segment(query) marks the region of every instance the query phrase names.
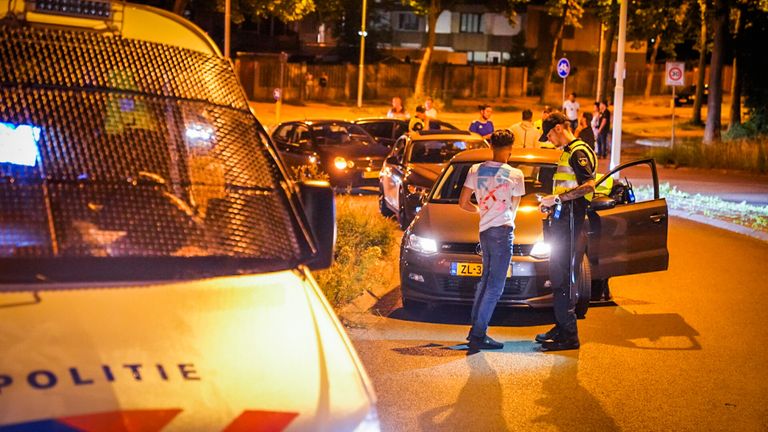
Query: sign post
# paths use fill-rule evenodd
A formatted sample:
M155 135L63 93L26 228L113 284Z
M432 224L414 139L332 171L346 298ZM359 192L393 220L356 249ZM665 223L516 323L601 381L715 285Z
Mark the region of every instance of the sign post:
M674 147L675 141L675 108L676 86L680 86L684 85L684 78L685 64L682 62L671 62L667 61L665 67L665 84L672 87L672 119L671 142L671 146Z
M570 63L567 58L561 58L557 64L557 72L559 76L563 79L563 90L562 101L565 101L567 76L569 75L571 68Z

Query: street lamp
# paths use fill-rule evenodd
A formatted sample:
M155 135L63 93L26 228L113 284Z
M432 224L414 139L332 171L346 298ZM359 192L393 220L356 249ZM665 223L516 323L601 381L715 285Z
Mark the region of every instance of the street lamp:
M614 168L620 164L621 143L622 135L622 124L624 89L625 52L627 24L628 0L622 0L620 6L619 37L617 49L616 76L616 81L614 93L614 104L612 142L610 169ZM608 53L611 53L609 48Z
M358 76L357 106L358 108L362 107L363 89L364 67L365 36L367 36L366 27L367 0L363 0L361 30L359 33L361 38L360 43L359 71Z

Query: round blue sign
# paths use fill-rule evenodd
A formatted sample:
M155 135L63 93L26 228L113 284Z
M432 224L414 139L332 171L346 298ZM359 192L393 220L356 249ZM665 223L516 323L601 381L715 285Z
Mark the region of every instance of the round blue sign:
M566 78L569 75L571 67L570 63L567 58L562 58L558 61L557 66L557 72L558 76L562 78Z

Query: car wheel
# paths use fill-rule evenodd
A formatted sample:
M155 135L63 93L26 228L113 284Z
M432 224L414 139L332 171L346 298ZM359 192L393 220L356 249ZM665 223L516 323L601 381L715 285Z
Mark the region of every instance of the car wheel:
M394 212L387 207L383 191L380 187L379 190L379 196L378 194L379 208L380 212L384 217L389 218L393 217L394 216Z
M580 319L584 319L588 310L592 292L592 287L591 270L587 256L585 254L582 260L579 278L577 281L577 300L575 310L577 318Z
M401 230L406 230L410 224L411 221L407 219L405 208L405 199L404 195L401 190L399 204L399 209L397 217L397 220Z

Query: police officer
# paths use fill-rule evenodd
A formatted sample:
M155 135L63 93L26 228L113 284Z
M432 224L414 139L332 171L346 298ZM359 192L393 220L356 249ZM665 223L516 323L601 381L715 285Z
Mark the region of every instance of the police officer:
M593 150L584 142L575 137L569 128L569 122L566 116L559 112L553 112L543 121L541 141L548 141L563 151L559 160L553 183L553 194L541 198L542 211L548 210L550 214L548 237L552 247L550 255L549 268L554 300L555 327L545 333L537 335L535 341L542 343L542 351L553 351L578 349L580 345L577 328L575 283L584 252L583 228L588 204L595 190L597 158Z
M424 106L420 105L416 107L416 112L415 116L410 119L408 128L410 132L419 132L428 128L429 119L426 114L426 110Z

